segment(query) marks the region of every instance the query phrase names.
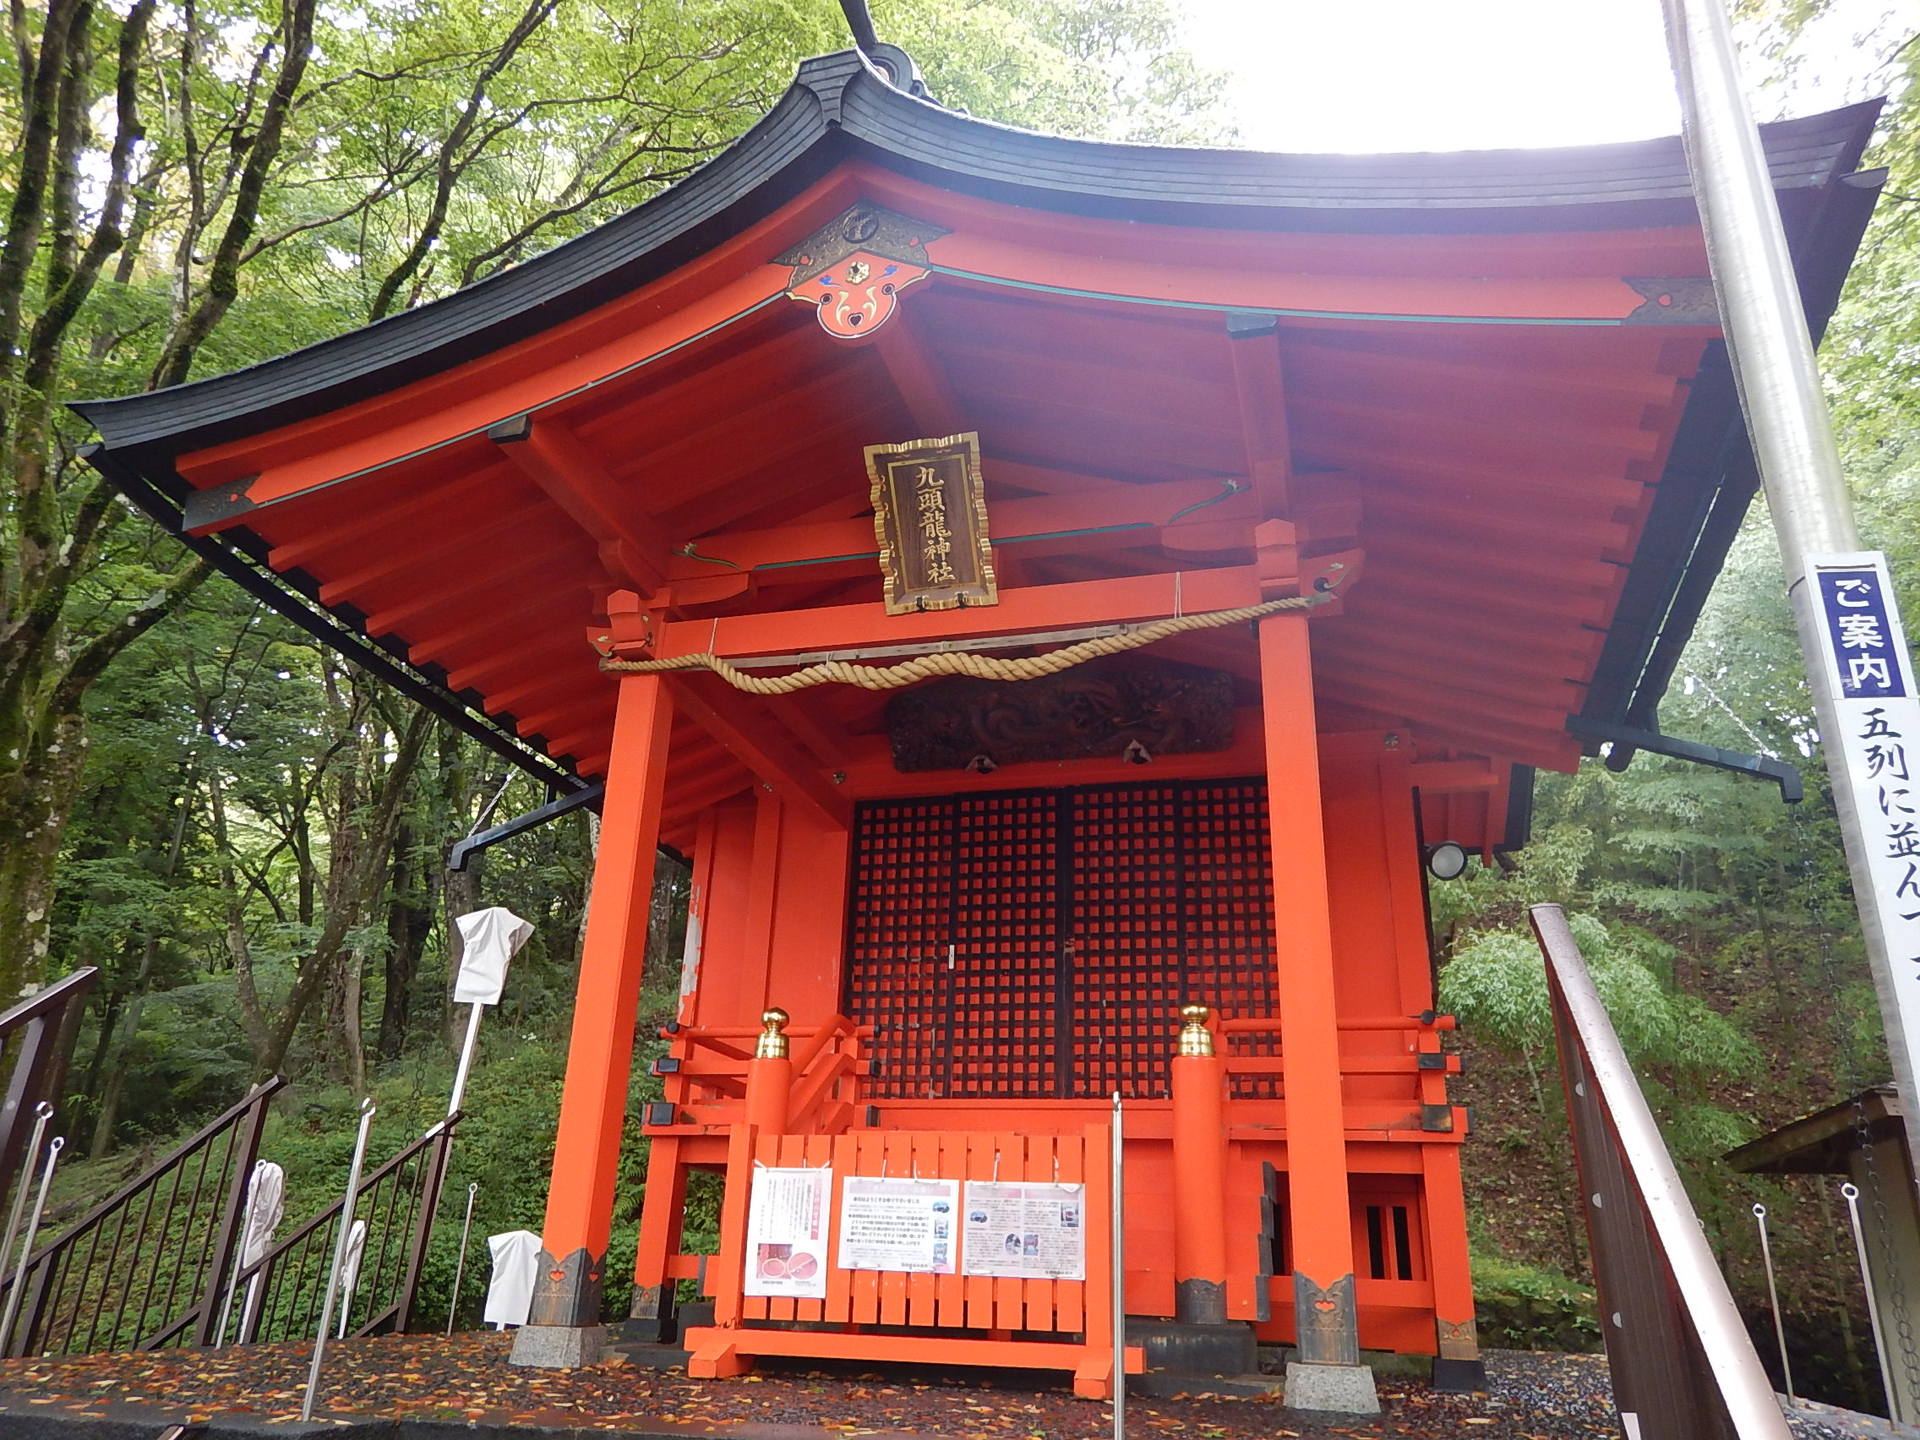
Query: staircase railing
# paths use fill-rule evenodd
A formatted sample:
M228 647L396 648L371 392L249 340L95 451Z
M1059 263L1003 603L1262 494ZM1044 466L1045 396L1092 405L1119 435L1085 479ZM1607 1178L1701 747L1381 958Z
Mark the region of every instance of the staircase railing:
M368 1225L353 1293L338 1311L342 1334L360 1336L409 1329L459 1113L437 1123L363 1179L355 1194L354 1216ZM343 1200L336 1200L234 1274L232 1316L226 1337L241 1343L311 1338L319 1321Z
M1579 1176L1614 1398L1624 1432L1647 1440L1789 1440L1789 1427L1560 906L1540 905L1531 908L1532 923L1546 961L1555 1030Z
M42 1100L55 1101L72 1047L75 1026L86 999L97 983L99 971L85 966L0 1014L0 1063L11 1060L3 1099L0 1103L0 1213L4 1213L14 1183L32 1161L26 1154L33 1110Z
M260 1085L168 1155L93 1208L61 1236L33 1251L26 1264L18 1317L10 1333L0 1337L0 1353L9 1356L85 1353L211 1343L224 1283L236 1257L248 1181L257 1157L270 1100L287 1082L276 1075ZM5 1303L16 1276L0 1276L0 1303Z

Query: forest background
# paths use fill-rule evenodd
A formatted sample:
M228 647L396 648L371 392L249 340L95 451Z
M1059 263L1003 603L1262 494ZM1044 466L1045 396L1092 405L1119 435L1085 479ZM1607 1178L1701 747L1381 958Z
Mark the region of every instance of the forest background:
M485 1034L448 1190L479 1180L477 1233L539 1226L593 840L591 817L578 814L495 848L460 874L444 869L452 841L546 799L536 786L216 578L111 494L77 456L88 437L63 402L135 391L250 364L436 297L591 227L688 173L769 108L800 58L848 43L833 0L696 0L636 7L580 0L13 0L0 66L0 467L0 993L9 996L84 964L101 967L59 1116L75 1150L50 1224L99 1196L272 1071L292 1078L264 1152L289 1167L289 1216L308 1214L338 1189L360 1094L380 1097L375 1154L394 1150L444 1108L457 1038L449 918L482 904L506 904L537 925ZM1548 898L1570 907L1719 1251L1750 1300L1760 1295L1748 1204L1773 1208L1789 1326L1827 1394L1870 1406L1874 1386L1841 1213L1824 1187L1733 1180L1718 1158L1731 1144L1886 1078L1883 1046L1769 530L1756 506L1662 714L1672 733L1802 763L1811 793L1792 809L1766 784L1643 756L1629 770L1542 778L1534 842L1517 863L1434 888L1444 1006L1461 1015L1480 1160L1469 1172L1484 1325L1494 1342L1593 1343L1539 960L1523 930L1523 905ZM1181 49L1176 0L902 0L874 6L881 34L913 52L941 101L999 121L1083 136L1232 143L1214 78ZM1920 35L1909 36L1876 77L1891 100L1874 156L1893 175L1823 354L1867 541L1890 551L1911 614L1920 606ZM1821 0L1757 0L1745 14L1750 64L1773 77L1772 107L1791 110L1797 35ZM662 864L646 1005L661 1019L687 893L684 873ZM646 1156L636 1128L628 1142L617 1229L631 1246ZM429 1314L446 1304L454 1227L445 1226L428 1275Z

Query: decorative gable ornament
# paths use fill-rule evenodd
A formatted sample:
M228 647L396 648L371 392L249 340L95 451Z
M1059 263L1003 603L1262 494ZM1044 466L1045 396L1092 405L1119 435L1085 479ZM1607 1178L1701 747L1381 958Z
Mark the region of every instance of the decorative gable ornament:
M899 292L932 273L926 243L951 232L876 205L858 204L774 261L793 267L786 294L815 308L820 325L833 337L859 339L883 326L897 308Z

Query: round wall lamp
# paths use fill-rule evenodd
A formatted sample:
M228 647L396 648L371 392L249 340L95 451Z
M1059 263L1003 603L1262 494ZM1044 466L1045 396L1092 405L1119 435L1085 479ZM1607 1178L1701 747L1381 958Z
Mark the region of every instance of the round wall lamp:
M1460 844L1448 841L1427 847L1425 854L1425 866L1432 877L1439 880L1450 880L1459 878L1466 871L1470 857L1469 852Z

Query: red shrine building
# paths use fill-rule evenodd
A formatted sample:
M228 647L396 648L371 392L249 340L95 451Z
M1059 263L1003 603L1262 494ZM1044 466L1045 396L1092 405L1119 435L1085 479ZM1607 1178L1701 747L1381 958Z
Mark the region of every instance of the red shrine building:
M596 1353L655 853L666 845L692 862L692 919L649 1150L632 1316L703 1376L735 1375L766 1355L1055 1368L1094 1397L1115 1384L1114 1216L1130 1370L1195 1339L1247 1358L1255 1341L1294 1346L1294 1403L1365 1409L1368 1350L1432 1356L1443 1384L1478 1372L1461 1167L1476 1162L1435 995L1422 855L1445 842L1486 858L1525 842L1533 772L1663 747L1655 708L1755 486L1679 141L1469 154L1280 155L1075 142L987 124L935 104L897 50L811 59L773 111L697 174L588 234L440 300L248 370L80 409L102 434L91 461L222 570L465 729L602 818L534 1308L517 1360L581 1364ZM1829 314L1879 183L1855 172L1875 112L1859 107L1769 127L1765 141L1812 316ZM681 1219L696 1171L723 1181L718 1250L699 1254ZM1121 1195L1111 1193L1115 1095L1124 1135Z

